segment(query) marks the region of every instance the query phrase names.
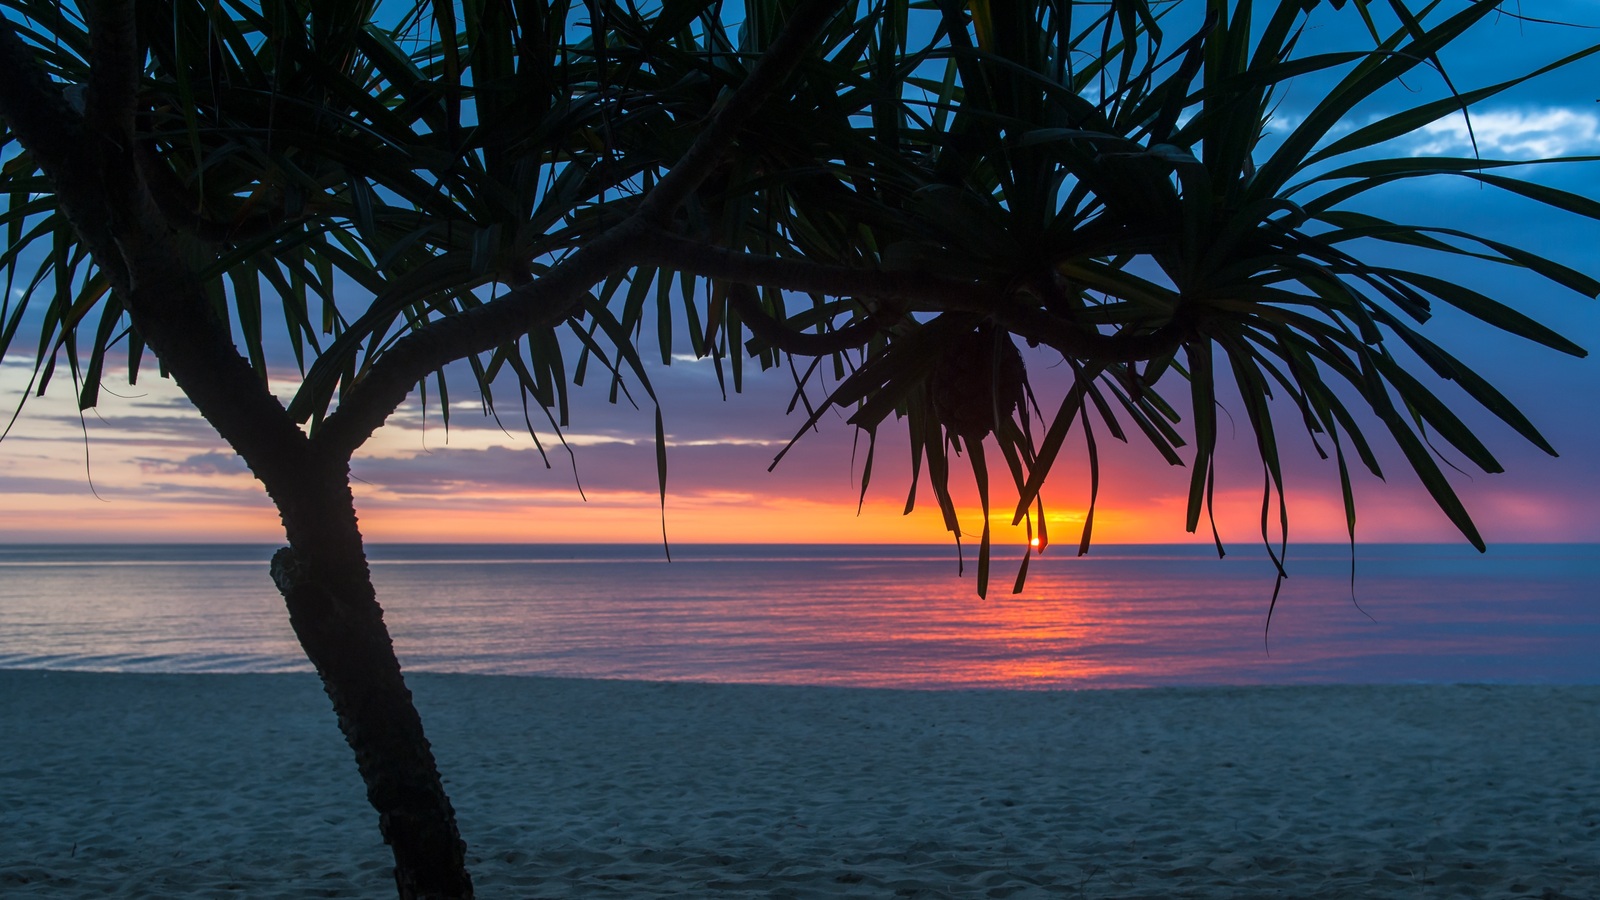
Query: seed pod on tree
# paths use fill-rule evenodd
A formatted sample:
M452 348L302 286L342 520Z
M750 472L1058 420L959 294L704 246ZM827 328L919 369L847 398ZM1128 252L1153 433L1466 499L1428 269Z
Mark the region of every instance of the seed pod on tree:
M992 432L998 420L1016 413L1025 416L1026 374L1022 357L1007 332L997 332L992 325L982 324L953 342L935 368L931 380L931 392L935 415L948 432L966 442L979 441Z

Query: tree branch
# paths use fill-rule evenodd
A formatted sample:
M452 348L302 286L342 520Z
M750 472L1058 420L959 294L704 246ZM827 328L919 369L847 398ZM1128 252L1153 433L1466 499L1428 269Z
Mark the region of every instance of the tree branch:
M616 271L632 265L629 252L646 228L637 217L632 217L582 247L538 279L509 292L506 296L414 329L373 362L369 370L346 389L336 410L328 415L311 439L318 452L348 459L394 411L421 379L451 362L492 349L539 328L552 327L574 314L584 293Z
M208 243L242 242L261 237L291 219L281 206L256 210L232 220L221 220L205 215L199 208L189 190L156 151L152 140L138 140L135 149L135 160L146 188L169 225Z
M83 119L68 103L59 87L50 79L30 46L20 38L6 18L0 15L0 116L5 118L11 130L47 175L53 176L83 153Z
M1107 364L1168 356L1195 334L1195 325L1182 311L1169 322L1149 332L1108 334L1061 318L1020 299L1003 287L917 272L851 268L740 252L714 247L657 230L649 233L636 249L640 263L673 267L728 281L834 296L856 296L901 300L930 311L979 313L1026 339L1045 343L1068 357L1085 362Z
M745 81L734 90L684 155L654 187L638 208L637 215L656 224L664 224L681 203L702 183L733 143L738 131L750 117L783 84L811 50L816 39L843 5L842 0L802 0L790 16L781 33L762 54Z
M138 332L201 413L248 464L285 510L294 505L280 495L294 492L308 465L305 437L233 345L226 323L218 319L198 280L185 261L130 164L117 171L106 171L106 163L132 147L108 148L89 138L92 132L38 63L33 51L0 16L0 113L54 188L61 209L128 312ZM126 75L123 34L93 39L113 67L99 100L104 114L120 122L122 105L117 72ZM120 27L116 9L110 9L112 31Z
M654 229L646 234L635 249L640 264L669 266L728 281L833 296L865 296L888 299L915 300L942 309L989 313L997 291L977 282L962 281L919 272L856 268L730 250Z
M85 235L84 218L97 216L114 243L106 251L87 239L97 265L123 274L112 282L136 329L199 412L248 465L273 498L288 523L305 498L316 496L306 486L314 480L343 478L342 460L316 460L309 456L307 438L267 388L263 373L257 373L236 349L227 321L216 313L202 284L137 177L131 171L118 179L118 193L103 192L100 209L68 211L75 229Z
M0 113L18 141L53 186L63 211L115 288L126 290L128 278L104 213L105 193L83 118L38 61L34 49L19 37L8 21L0 15Z
M136 97L143 66L138 49L137 31L133 0L89 0L81 4L89 30L90 50L85 119L89 127L111 141L125 154L131 150Z
M879 329L870 321L855 322L835 331L823 333L810 333L792 329L784 322L770 315L760 304L753 287L747 284L732 284L727 293L728 302L739 314L742 322L755 336L777 350L799 356L821 356L834 354L859 347L867 343Z
M506 296L458 314L437 320L397 340L342 397L338 409L326 417L312 440L318 452L350 457L395 410L419 380L450 362L487 351L540 327L551 327L573 314L583 293L616 271L637 264L633 251L655 222L665 221L716 166L750 116L780 88L809 52L825 26L843 5L843 0L803 0L744 81L734 89L678 163L658 181L631 216L582 247L537 280L513 288Z

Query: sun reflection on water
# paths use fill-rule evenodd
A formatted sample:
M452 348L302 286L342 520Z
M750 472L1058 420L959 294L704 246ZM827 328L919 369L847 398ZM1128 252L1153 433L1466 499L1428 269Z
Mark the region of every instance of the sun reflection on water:
M675 563L664 563L658 549L470 547L374 548L374 574L402 662L410 670L640 679L926 688L1071 688L1201 684L1392 681L1600 681L1600 616L1591 588L1600 575L1600 549L1585 546L1515 550L1489 562L1451 549L1365 550L1358 590L1369 620L1350 602L1348 559L1326 548L1294 557L1269 635L1264 633L1272 570L1263 558L1217 560L1189 550L1105 550L1083 560L1066 554L1033 559L1025 594L1010 595L1008 564L999 562L988 599L976 597L971 559L962 578L945 548L675 548ZM306 669L265 571L266 550L247 548L188 557L173 549L90 558L84 553L16 555L0 548L0 666L162 671L278 671Z

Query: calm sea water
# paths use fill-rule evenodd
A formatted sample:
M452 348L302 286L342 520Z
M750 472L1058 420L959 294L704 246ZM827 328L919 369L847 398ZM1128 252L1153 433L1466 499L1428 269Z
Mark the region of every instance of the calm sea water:
M1008 593L1016 560L1002 559L988 600L975 596L972 566L958 578L952 547L677 546L670 564L649 546L379 545L370 547L374 576L402 662L410 670L641 679L946 688L1061 688L1207 684L1431 682L1600 683L1600 545L1507 545L1481 556L1466 547L1419 545L1359 547L1353 604L1348 547L1291 547L1289 573L1267 636L1264 632L1273 577L1265 555L1242 548L1220 561L1205 547L1102 547L1083 559L1062 551L1034 561L1024 594ZM234 545L56 546L0 546L0 666L125 671L267 672L308 670L266 569L271 547Z

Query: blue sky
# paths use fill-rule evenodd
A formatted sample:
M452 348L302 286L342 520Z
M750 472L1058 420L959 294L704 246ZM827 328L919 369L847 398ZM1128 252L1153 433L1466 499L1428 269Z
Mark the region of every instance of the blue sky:
M657 540L659 529L650 411L606 404L604 386L576 389L572 441L586 498L579 498L566 453L545 440L553 468L547 469L520 425L520 409L505 409L505 432L482 416L460 378L449 436L413 402L357 457L358 502L369 537L380 540ZM275 517L253 481L172 389L148 371L136 388L118 387L81 421L63 390L30 402L0 450L0 540L278 539ZM908 480L903 438L884 434L869 498L858 517L851 429L835 417L770 474L766 466L802 420L782 414L792 388L785 372L750 377L746 393L723 402L708 364L683 358L653 371L670 435L668 528L677 540L944 540L934 511L900 517ZM1550 460L1447 385L1429 383L1459 406L1509 472L1453 478L1489 540L1600 540L1600 424L1593 412L1600 395L1600 362L1567 358L1441 308L1424 332L1486 375L1526 412L1563 455ZM1600 276L1600 223L1550 212L1506 193L1455 178L1375 193L1362 210L1399 221L1457 227L1520 244ZM1484 103L1472 116L1479 151L1487 158L1529 158L1600 153L1600 64L1594 58ZM1443 57L1461 89L1488 84L1600 40L1600 7L1549 0L1536 4L1539 17L1583 23L1581 29L1493 16ZM1102 540L1181 540L1186 470L1168 468L1153 451L1136 444L1107 453L1097 533ZM1592 349L1600 349L1600 305L1525 274L1484 264L1443 272L1522 310ZM1363 477L1356 489L1363 540L1456 539L1395 452L1386 453L1387 484ZM1296 435L1288 439L1292 535L1305 540L1343 539L1336 471ZM1251 541L1259 512L1260 473L1241 409L1231 407L1241 433L1224 436L1218 511L1225 539ZM1056 541L1073 540L1087 492L1079 453L1063 462L1050 487ZM1383 155L1470 155L1465 123L1454 118L1386 145ZM1440 78L1420 70L1351 117L1351 128L1440 93ZM1349 8L1320 11L1306 34L1307 49L1370 43ZM1518 174L1600 199L1600 163L1570 163ZM1319 99L1329 79L1306 77L1285 92L1275 121L1287 130ZM16 355L0 367L0 395L9 407L19 402L29 367ZM1032 377L1047 391L1060 391L1059 370L1040 357L1030 359ZM275 378L286 396L296 376L286 367ZM1470 468L1446 447L1442 457Z

